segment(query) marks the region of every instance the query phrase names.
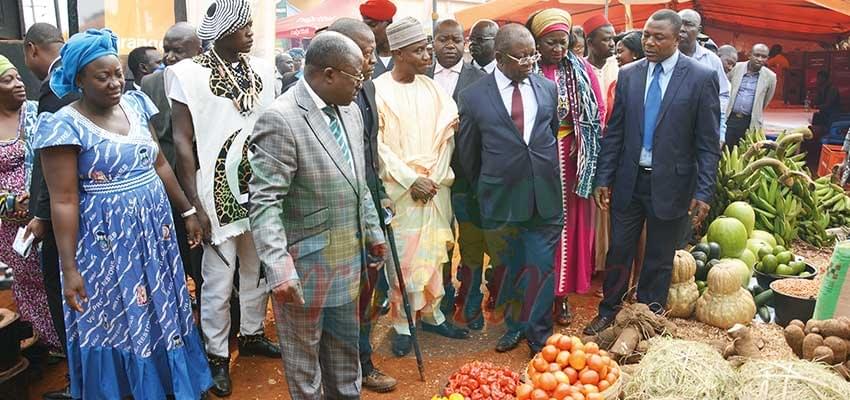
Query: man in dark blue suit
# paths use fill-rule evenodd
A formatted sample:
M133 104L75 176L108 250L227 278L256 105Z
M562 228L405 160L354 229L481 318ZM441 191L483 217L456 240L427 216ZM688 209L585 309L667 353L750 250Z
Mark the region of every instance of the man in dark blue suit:
M707 214L713 193L719 150L717 138L719 127L718 79L713 71L679 52L677 48L682 20L676 13L670 10L660 10L653 14L644 27L642 42L646 58L621 69L617 83L615 103L599 157L595 197L598 206L603 209L611 208L611 235L602 300L598 315L585 329L585 334L593 334L610 326L627 290L631 263L644 222L648 225L645 258L637 289L638 301L648 305L654 312L661 312L666 303L675 249L689 216L694 227L698 228Z
M554 289L553 266L555 248L563 222L556 136L559 121L556 113L557 91L553 83L540 76L531 74L533 65L539 58L532 35L521 25L511 24L501 28L495 38L497 67L494 73L481 78L461 92L459 100L460 126L456 139L460 172L470 183L472 193L477 197L488 250L495 266L506 265L507 273L497 300L498 308L504 309L507 332L498 342L496 350L502 352L515 348L525 336L532 352L539 351L552 331Z

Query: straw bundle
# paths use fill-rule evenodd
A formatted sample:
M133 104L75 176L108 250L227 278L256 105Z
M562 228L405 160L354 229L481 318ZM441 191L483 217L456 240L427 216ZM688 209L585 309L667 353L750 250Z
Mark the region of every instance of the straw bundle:
M652 338L648 350L624 390L625 400L647 400L664 399L715 400L727 398L732 388L737 387L737 375L731 367L713 347L702 343L662 337Z
M850 384L836 374L827 365L803 360L753 360L743 365L740 370L740 385L736 392L736 399L743 400L798 400L807 399L830 400L843 400L850 399Z

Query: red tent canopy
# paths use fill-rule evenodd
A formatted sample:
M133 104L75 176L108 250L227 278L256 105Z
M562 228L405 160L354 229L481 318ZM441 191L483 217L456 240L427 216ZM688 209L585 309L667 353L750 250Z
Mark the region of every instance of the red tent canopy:
M316 30L326 27L338 18L347 17L359 18L359 12L358 7L362 0L325 0L308 11L297 14L278 21L276 24L276 36L279 38L295 38L300 39L314 37Z
M704 27L747 33L776 36L780 38L830 42L850 32L850 4L843 0L650 0L609 0L609 18L619 31L629 27L641 28L646 20L655 10L666 7L676 9L693 8L702 14ZM571 12L574 24L580 24L592 16L603 13L605 0L492 0L486 3L456 12L455 17L466 27L471 27L477 20L486 18L502 22L524 22L533 11L545 8L561 8Z

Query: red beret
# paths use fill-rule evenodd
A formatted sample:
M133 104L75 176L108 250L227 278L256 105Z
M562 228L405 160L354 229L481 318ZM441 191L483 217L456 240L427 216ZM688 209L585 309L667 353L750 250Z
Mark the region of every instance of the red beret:
M378 21L387 21L392 20L397 10L396 5L388 0L368 0L360 5L359 9L361 16Z
M588 35L598 28L608 25L612 25L608 19L604 15L600 14L592 17L585 21L582 25L583 29Z

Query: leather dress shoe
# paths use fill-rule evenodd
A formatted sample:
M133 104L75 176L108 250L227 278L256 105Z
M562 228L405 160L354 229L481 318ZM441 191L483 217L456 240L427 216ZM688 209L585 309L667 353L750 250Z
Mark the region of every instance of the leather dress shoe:
M520 341L525 338L524 332L520 331L509 331L502 336L499 340L496 346L495 350L498 352L506 352L511 350L517 347Z
M267 338L262 334L258 334L256 335L244 335L238 337L238 346L240 355L245 356L257 355L272 358L281 358L280 347Z
M229 357L220 357L208 354L209 365L212 376L213 386L208 390L219 397L228 397L232 392L232 384L229 371Z
M475 330L478 331L483 329L484 325L484 319L483 315L479 312L477 316L471 319L468 319L467 328L471 330Z
M465 339L469 337L469 332L467 329L459 328L453 325L449 321L445 321L439 325L433 325L422 322L422 330L426 332L435 333L440 335L446 337L454 339Z
M568 326L571 324L572 318L568 301L566 297L556 299L555 306L555 320L559 326Z
M385 374L376 368L373 368L371 372L362 377L362 387L373 392L380 393L386 393L394 390L397 385L397 380L392 377Z
M614 316L606 317L598 315L583 329L583 334L588 335L595 335L604 330L613 324L614 320Z
M70 386L67 386L61 390L48 392L43 394L42 397L43 400L73 400L70 390Z
M412 348L412 337L409 335L405 335L397 333L394 333L394 337L392 341L392 351L395 356L400 357L407 356L405 355L409 354Z

